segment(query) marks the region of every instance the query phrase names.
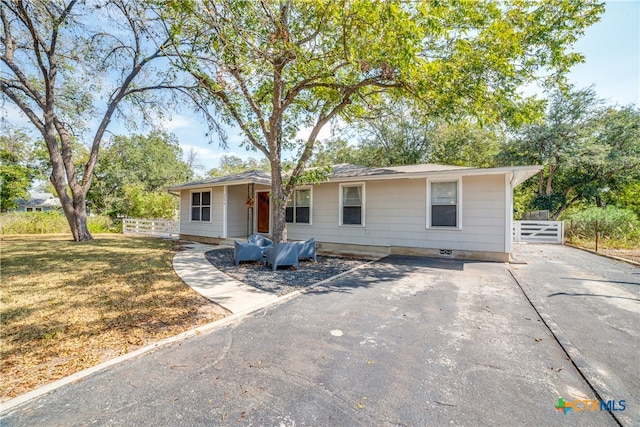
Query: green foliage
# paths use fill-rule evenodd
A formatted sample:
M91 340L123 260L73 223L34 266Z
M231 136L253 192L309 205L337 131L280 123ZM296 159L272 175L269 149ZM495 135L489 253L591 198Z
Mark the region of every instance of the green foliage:
M270 166L266 158L259 160L252 158L247 159L246 161L237 156L223 155L219 162L219 166L210 170L207 175L211 177L216 177L230 175L252 170L270 171Z
M633 211L640 217L640 179L623 186L618 190L606 196L608 203L614 204L619 207L629 209Z
M57 211L48 211L46 212L14 212L0 215L0 230L1 234L51 234L70 233L70 228L65 216L61 213ZM106 216L92 216L87 218L88 227L91 232L99 233L118 232L117 226L114 226L112 220Z
M555 219L575 203L602 205L606 203L625 207L624 196L629 190L633 195L634 184L640 182L640 110L635 106L611 107L602 107L602 102L591 88L566 92L557 91L552 94L549 109L545 118L542 122L524 127L501 151L499 161L503 164L542 164L544 168L537 178L537 187L532 189L538 196L532 200L531 209L548 209Z
M497 166L496 158L506 137L499 129L490 127L482 127L467 120L461 120L455 123L441 123L432 131L432 144L431 153L428 158L429 163L474 167L492 167Z
M28 197L28 190L32 181L32 172L29 168L12 161L10 156L5 151L0 151L0 212L4 212L18 207L17 199L21 198L24 199Z
M17 212L2 215L2 234L42 234L65 233L69 233L69 225L64 215L55 211L47 212Z
M122 233L122 222L120 221L114 220L110 217L105 215L98 215L96 216L90 216L87 220L88 224L88 228L91 233Z
M640 218L631 210L609 206L605 208L592 207L573 213L565 218L566 233L570 238L595 240L596 220L598 223L598 229L599 237L615 241L632 246L640 244Z
M28 192L34 177L34 172L33 168L29 166L31 156L30 141L27 135L22 131L11 129L5 129L6 134L0 136L0 212L5 212L18 206L17 199L21 198L24 199L28 197Z
M500 130L492 127L482 127L467 120L461 120L456 123L436 122L416 119L405 113L386 118L384 121L378 120L367 121L358 128L358 132L367 136L354 145L350 145L341 139L331 140L319 145L313 160L314 165L348 163L372 167L380 167L430 163L475 167L496 167L496 158L506 137Z
M51 234L70 233L69 223L64 215L57 211L49 211L47 212L13 212L1 215L1 224L0 226L2 234ZM92 216L87 218L87 226L92 233L117 233L118 229L109 217L105 216Z
M148 135L116 136L106 144L94 172L94 183L88 194L89 205L94 211L114 216L124 216L142 218L169 218L173 216L176 200L167 193L161 194L166 186L187 181L192 177L192 172L182 157L182 151L175 137L164 132L154 131ZM153 203L158 203L158 207L153 207ZM140 216L143 212L147 215Z
M170 219L175 217L178 209L178 198L164 191L146 191L141 185L126 185L123 190L123 201L121 207L121 211L127 213L127 216L134 218L157 219Z

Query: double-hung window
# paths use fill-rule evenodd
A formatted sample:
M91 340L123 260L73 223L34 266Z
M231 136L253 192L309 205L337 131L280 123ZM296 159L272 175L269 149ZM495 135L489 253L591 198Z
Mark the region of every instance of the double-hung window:
M428 181L428 214L427 223L429 228L437 228L441 227L454 228L460 228L460 195L459 180L453 180L451 181Z
M362 184L342 184L340 187L340 225L365 225L364 217L365 211L365 186L363 182Z
M211 191L204 191L200 192L191 192L191 221L196 221L211 222Z
M294 190L292 197L289 200L286 207L286 223L305 224L311 224L311 188L302 188Z

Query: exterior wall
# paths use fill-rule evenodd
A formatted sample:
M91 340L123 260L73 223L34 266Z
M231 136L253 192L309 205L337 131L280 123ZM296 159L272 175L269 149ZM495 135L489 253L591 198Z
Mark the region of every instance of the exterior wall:
M223 237L223 231L224 187L212 187L208 188L200 188L193 190L182 190L180 194L180 235L190 235L206 237ZM212 191L211 202L211 222L191 221L191 195L192 191Z
M350 253L406 254L504 261L508 260L509 239L507 223L510 219L509 198L509 184L504 174L458 177L452 175L450 179L461 179L461 203L460 229L427 229L427 179L423 178L370 181L365 182L364 226L339 225L340 183L325 183L313 186L311 224L287 224L289 240L305 240L312 237L316 239L320 250ZM190 190L181 191L180 215L180 238L215 243L226 237L240 237L248 235L246 201L247 189L246 185L227 186L227 208L226 217L224 211L225 187L202 188L198 191L212 190L212 222L202 223L190 221ZM255 190L269 189L266 185L255 185ZM253 217L253 230L257 226ZM226 235L224 227L226 220Z
M462 253L488 252L505 253L505 180L503 174L495 175L466 177L462 178L462 226L460 230L450 229L427 229L426 219L427 209L427 179L408 179L381 181L370 181L365 183L365 226L339 226L339 183L320 184L314 187L312 205L312 225L288 224L288 237L293 240L302 240L312 237L321 242L350 245L365 245L377 247L411 248L456 251Z
M251 234L247 228L248 210L246 205L247 195L247 184L226 186L226 217L225 213L225 186L199 188L195 190L182 190L180 194L180 236L190 236L188 240L193 240L192 237L197 236L212 238L237 237L243 237ZM192 191L212 191L211 222L190 221L191 197ZM253 190L269 190L270 187L263 185L255 185ZM250 218L253 224L252 228L255 230L255 218ZM225 231L225 220L226 222L226 234Z
M227 187L228 194L227 199L227 205L228 209L227 214L227 236L244 236L248 235L247 222L248 209L246 205L247 195L247 185L236 185Z

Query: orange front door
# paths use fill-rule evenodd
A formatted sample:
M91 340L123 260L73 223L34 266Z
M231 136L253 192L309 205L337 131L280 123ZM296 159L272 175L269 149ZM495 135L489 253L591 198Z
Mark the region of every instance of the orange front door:
M270 218L269 199L269 192L257 192L257 229L258 233L269 233L269 222Z

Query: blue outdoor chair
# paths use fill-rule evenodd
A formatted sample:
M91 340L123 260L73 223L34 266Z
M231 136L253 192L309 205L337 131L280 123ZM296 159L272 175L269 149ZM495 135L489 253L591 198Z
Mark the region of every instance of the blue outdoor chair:
M316 248L316 242L314 238L312 238L304 242L297 242L298 250L298 258L312 258L315 263L317 261Z
M251 243L246 243L235 240L234 243L234 259L236 267L238 266L240 261L249 261L258 260L263 262L263 253L261 247L255 244Z
M293 265L297 269L299 268L298 257L298 245L295 243L281 243L268 249L266 256L265 264L270 264L273 271L276 271L277 267L286 265L288 266Z
M275 244L271 240L261 235L255 234L254 235L250 235L247 239L249 243L254 244L260 247L263 254L266 254L267 250L273 246Z

